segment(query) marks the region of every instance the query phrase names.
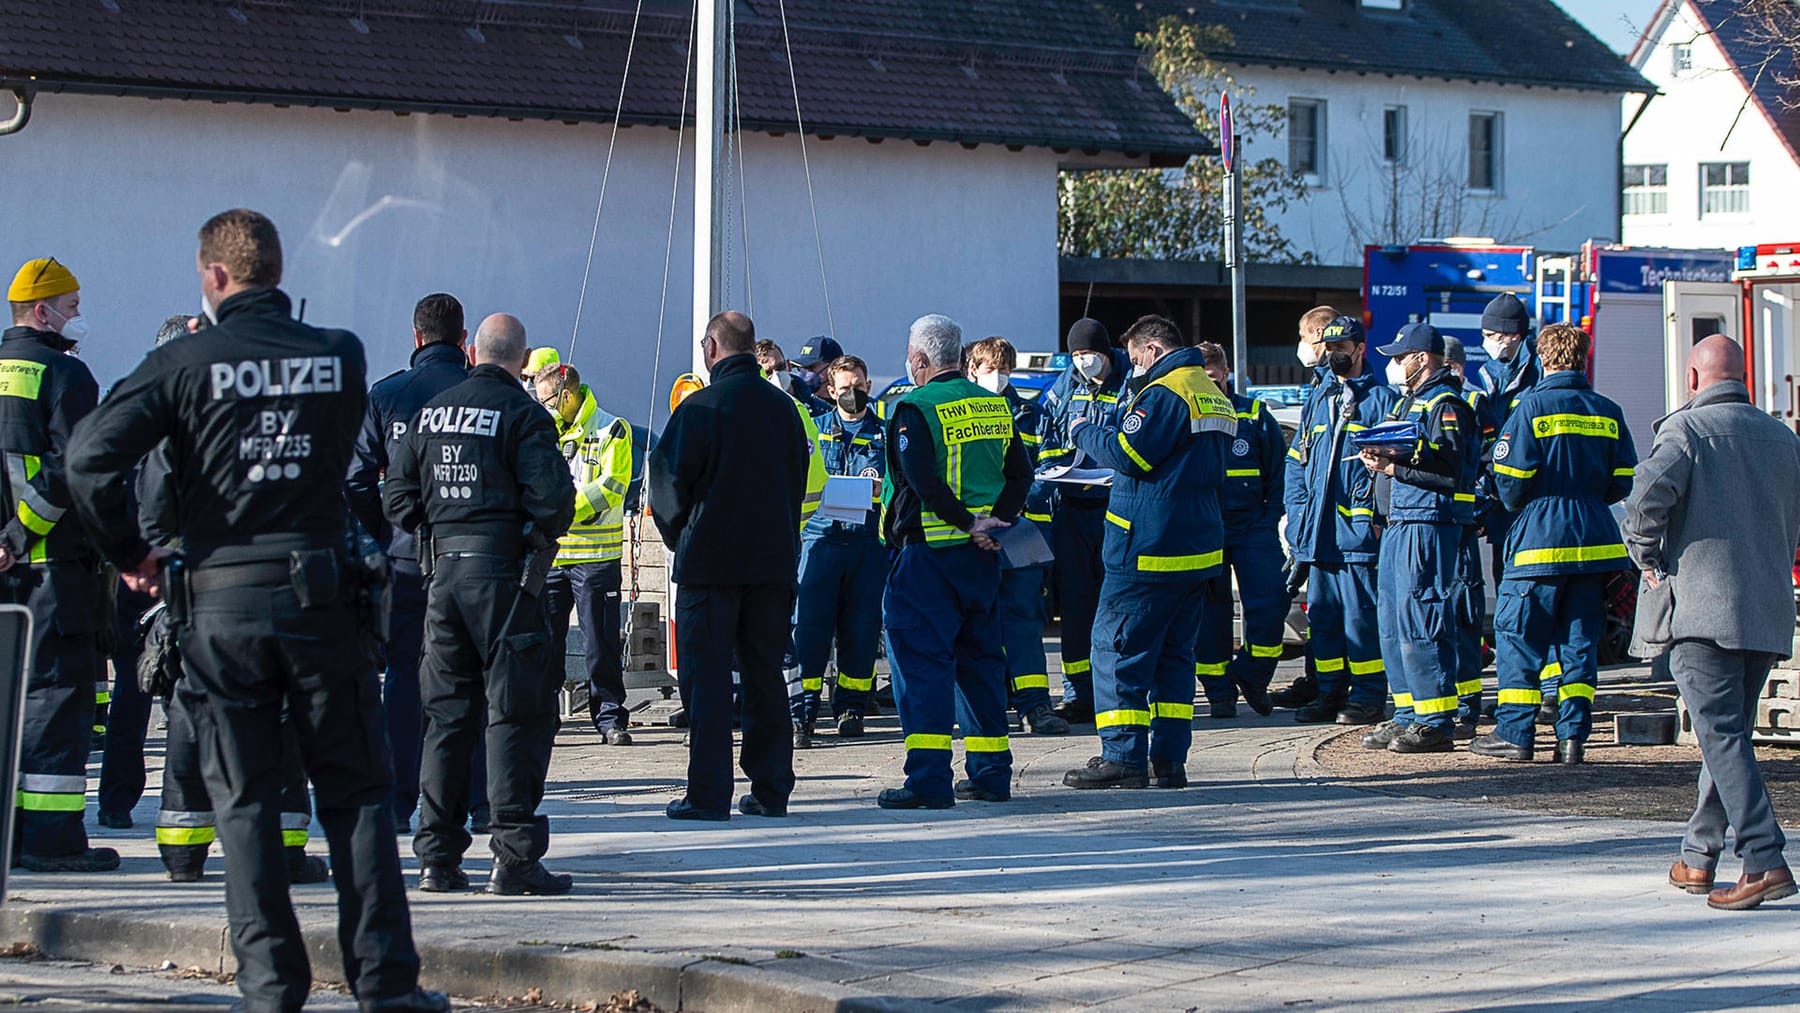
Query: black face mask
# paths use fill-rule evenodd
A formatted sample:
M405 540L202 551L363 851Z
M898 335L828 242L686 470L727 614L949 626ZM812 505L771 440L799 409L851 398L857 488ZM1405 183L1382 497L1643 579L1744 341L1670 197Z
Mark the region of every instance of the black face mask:
M869 396L867 392L859 388L851 388L850 390L840 394L836 397L836 404L839 410L849 415L859 414L865 410Z
M1348 378L1352 377L1353 359L1351 353L1340 351L1327 352L1324 360L1332 372L1338 376Z

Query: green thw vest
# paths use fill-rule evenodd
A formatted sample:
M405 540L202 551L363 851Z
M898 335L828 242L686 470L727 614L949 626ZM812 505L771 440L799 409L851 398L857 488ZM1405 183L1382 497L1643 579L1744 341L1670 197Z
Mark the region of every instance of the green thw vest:
M938 469L955 496L974 514L980 515L992 510L1004 486L1004 462L1015 433L1011 407L1004 397L993 394L965 378L950 381L925 383L905 395L898 404L913 404L923 416L932 439ZM968 543L970 535L926 510L922 512L924 534L929 547L945 547ZM884 510L891 504L895 490L896 469L890 469L884 478L882 500Z

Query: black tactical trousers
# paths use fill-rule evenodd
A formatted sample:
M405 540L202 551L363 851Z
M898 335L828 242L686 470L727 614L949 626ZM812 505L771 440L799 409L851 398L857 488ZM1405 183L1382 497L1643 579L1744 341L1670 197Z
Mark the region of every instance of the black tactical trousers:
M153 699L139 688L136 666L142 647L135 621L155 603L148 594L131 591L121 585L117 590L114 612L115 645L111 655L113 675L105 745L98 792L99 808L104 811L130 813L142 798L146 784L144 748Z
M281 822L284 770L282 722L284 704L292 721L328 844L339 903L338 939L345 977L361 1000L405 995L416 986L418 965L395 838L391 799L392 765L385 738L373 660L360 638L358 617L345 599L303 610L291 585L195 590L190 624L180 630L184 675L178 686L180 704L194 720L206 786L217 816L217 837L226 853L226 901L239 984L248 1012L298 1010L308 996L313 976L290 900Z
M154 835L165 867L171 870L192 870L203 865L216 835L217 818L206 786L195 722L179 695L164 704L168 721L163 779ZM281 730L281 824L284 848L304 848L308 841L312 814L298 736L292 721L283 719Z
M100 662L95 637L100 624L112 618L103 614L98 569L91 563L32 564L14 578L37 581L24 600L32 616L31 655L21 740L16 853L48 857L81 854L89 847L84 825L86 774L95 705L95 691Z
M548 847L548 819L536 813L543 796L553 741L559 727L555 696L563 678L561 665L550 665L548 625L541 600L519 589L520 561L495 555L452 554L439 557L429 583L420 684L425 723L421 770L420 822L413 849L424 864L459 864L472 839L466 831L470 755L482 735L482 701L486 699L486 738L492 850L498 862L523 866L541 859Z

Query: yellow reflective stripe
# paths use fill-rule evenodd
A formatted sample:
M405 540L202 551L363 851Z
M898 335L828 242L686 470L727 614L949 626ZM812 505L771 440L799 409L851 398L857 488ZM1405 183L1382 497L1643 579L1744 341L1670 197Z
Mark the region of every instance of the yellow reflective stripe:
M1027 445L1039 445L1042 441L1042 437L1027 433L1019 434L1021 441Z
M838 673L836 681L839 688L856 691L867 691L873 688L874 680L873 676L862 678L855 678L842 673Z
M1579 436L1617 439L1619 435L1619 424L1617 420L1603 416L1584 415L1560 413L1544 416L1534 417L1531 421L1532 434L1539 438L1555 436Z
M1157 718L1181 720L1192 720L1195 707L1190 703L1164 703L1158 702L1151 705L1153 717Z
M1409 708L1412 706L1413 696L1409 693L1394 693L1392 697L1397 708Z
M1414 701L1413 706L1415 713L1422 715L1432 715L1453 712L1459 707L1459 699L1455 696L1440 697Z
M173 845L177 846L209 844L216 840L216 831L214 827L167 827L157 826L155 830L155 840L158 845Z
M1461 681L1456 684L1456 690L1459 696L1467 696L1476 694L1482 692L1482 682L1478 679Z
M803 678L801 681L802 690L806 692L818 692L822 691L823 685L823 677L816 677L814 678Z
M17 505L17 515L26 528L35 534L41 537L49 534L55 525L55 521L42 517L22 498Z
M947 734L926 734L917 733L907 735L905 739L905 749L938 750L949 751L952 747L952 736Z
M1545 665L1540 671L1539 676L1540 680L1547 679L1560 678L1563 673L1563 669L1559 662L1552 662Z
M1226 473L1226 477L1256 477L1260 476L1260 470L1255 468L1247 469L1228 469Z
M29 811L52 812L83 812L85 807L85 794L63 793L31 792L21 790L17 794L17 807Z
M1537 469L1519 469L1496 463L1493 466L1496 472L1519 479L1528 479L1536 475Z
M1028 520L1039 523L1050 523L1052 520L1052 516L1046 513L1042 514L1026 511L1021 515Z
M1136 710L1123 709L1102 712L1096 715L1096 728L1127 726L1137 726L1148 727L1151 720L1151 713L1146 710Z
M1152 466L1135 451L1131 446L1124 434L1120 433L1118 437L1119 444L1128 457L1144 471L1149 472L1153 470Z
M1626 558L1627 548L1621 543L1614 544L1524 550L1514 555L1514 566L1564 563L1592 562Z
M1343 516L1352 518L1359 517L1374 518L1375 512L1372 508L1360 507L1351 508L1340 505L1337 508L1339 513Z
M1591 702L1595 699L1596 687L1591 685L1579 683L1565 683L1560 686L1560 696L1564 698L1577 697L1586 699Z
M41 459L38 455L23 454L21 456L27 481L34 480L41 470Z
M1013 690L1021 690L1035 688L1048 688L1049 682L1047 674L1019 675L1011 680Z
M1271 645L1261 645L1245 644L1253 658L1280 658L1284 652L1281 644Z
M1210 663L1197 662L1195 668L1195 675L1203 677L1224 676L1227 671L1227 662Z
M1002 735L993 737L973 736L965 736L963 740L966 752L993 753L1009 751L1009 736Z
M597 515L598 509L588 496L585 490L577 488L575 494L575 502L576 506L575 515L576 519L584 519Z
M1346 662L1343 657L1328 659L1315 659L1315 670L1322 673L1329 672L1336 672L1344 670Z
M307 829L283 830L282 835L284 847L303 847L308 843L309 835Z
M1105 519L1109 522L1129 531L1131 527L1131 521L1108 511L1105 514Z
M1303 456L1296 447L1290 447L1287 456L1296 460L1302 460Z
M96 690L95 701L97 706L110 704L112 697L110 690Z
M1087 659L1068 661L1066 660L1062 662L1062 670L1065 675L1072 674L1084 674L1090 672L1091 668L1091 661Z
M1472 493L1456 493L1453 497L1455 502L1464 502L1473 503L1477 497Z
M1137 561L1137 569L1141 572L1182 572L1202 570L1223 565L1223 550L1208 553L1172 556L1140 555Z
M1382 658L1369 661L1359 662L1351 659L1348 664L1349 670L1352 675L1360 675L1386 672Z
M1633 477L1635 474L1635 469L1632 467L1621 467L1613 470L1612 475L1615 477Z
M1524 705L1537 706L1542 703L1543 697L1540 690L1532 689L1503 689L1498 690L1497 702L1501 705Z

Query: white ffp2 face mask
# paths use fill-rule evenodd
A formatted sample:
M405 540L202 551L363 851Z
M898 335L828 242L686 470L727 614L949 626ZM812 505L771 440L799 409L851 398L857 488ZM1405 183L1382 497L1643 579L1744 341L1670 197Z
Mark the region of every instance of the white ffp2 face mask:
M1517 353L1518 345L1523 342L1508 342L1490 338L1484 338L1483 347L1489 357L1502 362L1509 362Z
M998 394L1002 393L1009 384L1009 378L1007 374L998 372L990 372L976 375L975 382L980 386L991 393Z
M1098 353L1090 352L1085 352L1074 355L1073 359L1075 367L1080 374L1090 380L1099 380L1105 365L1105 358Z
M72 317L66 317L63 324L59 330L59 334L64 338L77 344L89 336L88 320L83 316L77 315Z
M1298 361L1307 368L1316 368L1320 360L1318 346L1303 339L1298 342L1296 353Z
M1385 371L1387 382L1394 387L1404 389L1408 386L1408 378L1406 370L1399 360L1391 360L1386 364Z

